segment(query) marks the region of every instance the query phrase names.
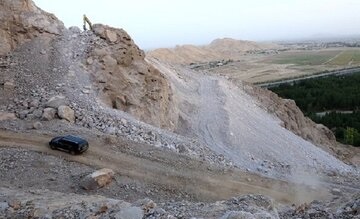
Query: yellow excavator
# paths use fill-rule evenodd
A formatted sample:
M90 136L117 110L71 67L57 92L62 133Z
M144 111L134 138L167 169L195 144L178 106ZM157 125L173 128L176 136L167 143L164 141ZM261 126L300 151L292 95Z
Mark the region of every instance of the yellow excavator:
M92 30L92 24L86 15L84 13L83 18L83 28L85 32L87 30L86 25L87 23L88 25L90 30Z

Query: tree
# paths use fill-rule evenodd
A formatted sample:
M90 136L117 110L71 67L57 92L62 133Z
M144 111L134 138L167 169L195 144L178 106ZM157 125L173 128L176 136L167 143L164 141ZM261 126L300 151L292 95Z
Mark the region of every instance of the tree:
M345 132L345 143L348 144L353 145L354 143L354 137L355 129L350 127L347 127L346 131Z

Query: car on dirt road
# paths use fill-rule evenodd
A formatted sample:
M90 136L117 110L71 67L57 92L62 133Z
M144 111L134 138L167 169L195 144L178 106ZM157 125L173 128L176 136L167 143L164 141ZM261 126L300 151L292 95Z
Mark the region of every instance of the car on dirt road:
M50 148L54 150L57 150L66 151L74 155L76 154L80 154L86 151L89 147L89 146L88 142L84 139L80 137L71 135L66 135L68 136L61 136L53 138L49 143Z

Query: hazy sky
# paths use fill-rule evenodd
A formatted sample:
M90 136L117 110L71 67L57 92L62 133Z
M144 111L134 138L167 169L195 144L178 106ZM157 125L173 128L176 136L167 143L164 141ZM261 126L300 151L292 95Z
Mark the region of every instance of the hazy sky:
M184 44L206 44L217 38L229 37L233 38L259 41L268 40L278 40L322 36L353 35L360 34L360 0L220 0L101 0L34 0L39 7L56 15L67 27L74 26L82 27L82 15L86 14L93 23L101 23L125 29L142 49L162 47L171 47Z

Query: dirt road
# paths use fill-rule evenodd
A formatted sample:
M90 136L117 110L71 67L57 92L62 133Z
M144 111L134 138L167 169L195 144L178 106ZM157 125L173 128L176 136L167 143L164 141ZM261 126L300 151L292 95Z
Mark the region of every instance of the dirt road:
M262 177L254 174L232 170L225 171L208 166L201 162L169 152L162 151L148 148L142 151L153 151L147 155L136 156L123 150L114 149L107 145L103 144L102 139L90 138L90 149L84 154L80 156L73 156L57 151L52 151L47 145L48 141L53 136L17 133L6 131L0 131L0 145L8 147L19 147L34 151L43 152L53 155L64 157L66 160L78 162L99 168L106 167L114 169L118 174L129 177L143 183L150 184L155 184L166 188L170 188L175 191L185 191L197 200L206 201L210 201L224 199L238 195L253 193L267 195L281 202L288 203L300 203L317 199L323 199L328 197L328 193L326 189L320 188L315 188L311 189L308 187ZM134 144L130 146L136 150L144 149L144 145ZM129 142L123 142L116 146L123 148L129 146Z

